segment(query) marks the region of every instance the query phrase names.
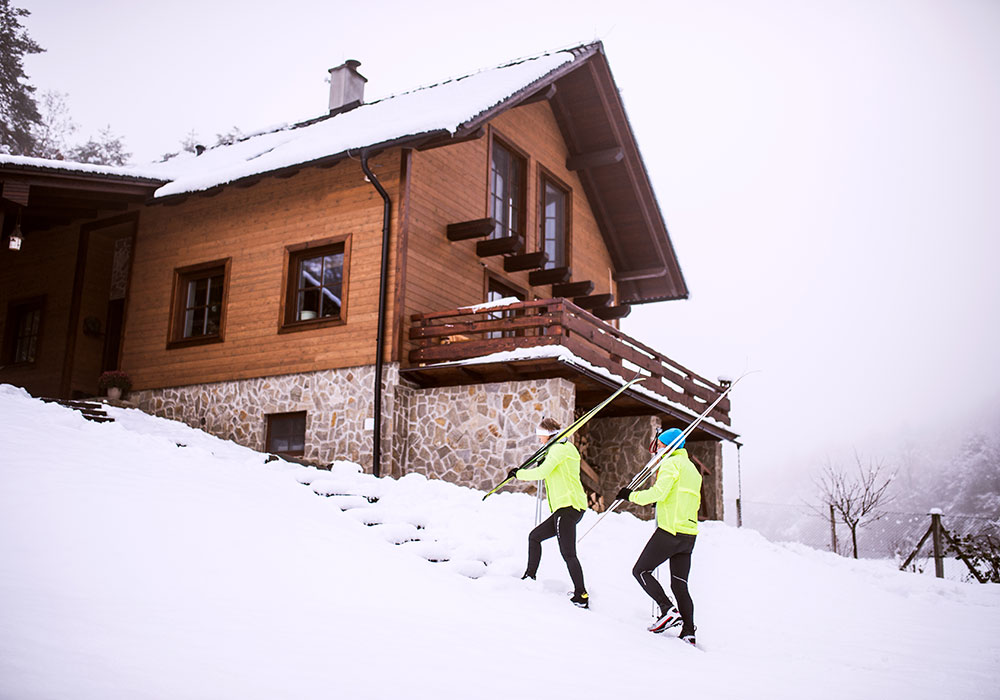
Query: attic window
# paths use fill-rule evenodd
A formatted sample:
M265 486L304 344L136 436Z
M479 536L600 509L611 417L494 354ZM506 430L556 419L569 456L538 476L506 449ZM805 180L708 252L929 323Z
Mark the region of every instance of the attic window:
M491 216L496 220L496 226L489 238L493 239L511 236L519 237L523 235L524 225L526 181L526 159L517 153L509 146L494 138L492 142L491 153L490 188Z
M290 247L287 252L288 264L282 331L310 328L345 322L346 318L347 275L349 260L350 236L336 238Z
M543 268L548 269L568 266L568 210L569 192L551 177L543 173L540 179L539 249L547 253L548 259Z

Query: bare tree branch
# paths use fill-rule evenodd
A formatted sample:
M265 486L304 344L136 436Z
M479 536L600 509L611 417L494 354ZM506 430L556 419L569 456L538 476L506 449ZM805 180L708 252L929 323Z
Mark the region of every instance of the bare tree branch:
M892 500L886 493L896 474L885 475L885 464L883 460L869 460L867 467L863 464L860 456L855 452L857 475L850 475L844 470L828 461L817 480L816 484L825 505L833 507L836 518L843 522L851 531L854 557L857 558L857 529L879 519L885 514L882 507Z

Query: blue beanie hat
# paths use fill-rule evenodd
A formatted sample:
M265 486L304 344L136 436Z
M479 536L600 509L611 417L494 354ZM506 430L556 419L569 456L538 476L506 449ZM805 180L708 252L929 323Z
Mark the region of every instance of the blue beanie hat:
M657 440L665 447L669 445L678 438L680 439L673 449L682 449L685 444L685 440L682 436L682 430L675 428L671 428L662 432L657 436Z

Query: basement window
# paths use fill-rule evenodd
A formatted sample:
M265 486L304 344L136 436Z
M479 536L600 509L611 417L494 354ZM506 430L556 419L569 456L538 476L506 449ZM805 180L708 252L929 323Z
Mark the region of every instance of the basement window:
M300 456L304 454L305 441L306 411L267 415L266 450L270 452L295 456Z
M189 346L223 341L224 337L225 313L227 298L230 260L226 259L175 269L169 348Z

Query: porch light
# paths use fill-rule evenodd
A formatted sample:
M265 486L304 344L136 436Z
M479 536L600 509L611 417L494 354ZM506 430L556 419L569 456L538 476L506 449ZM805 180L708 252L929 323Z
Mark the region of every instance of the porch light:
M17 221L9 237L8 245L10 250L20 250L23 241L23 237L20 225L21 210L18 209Z

